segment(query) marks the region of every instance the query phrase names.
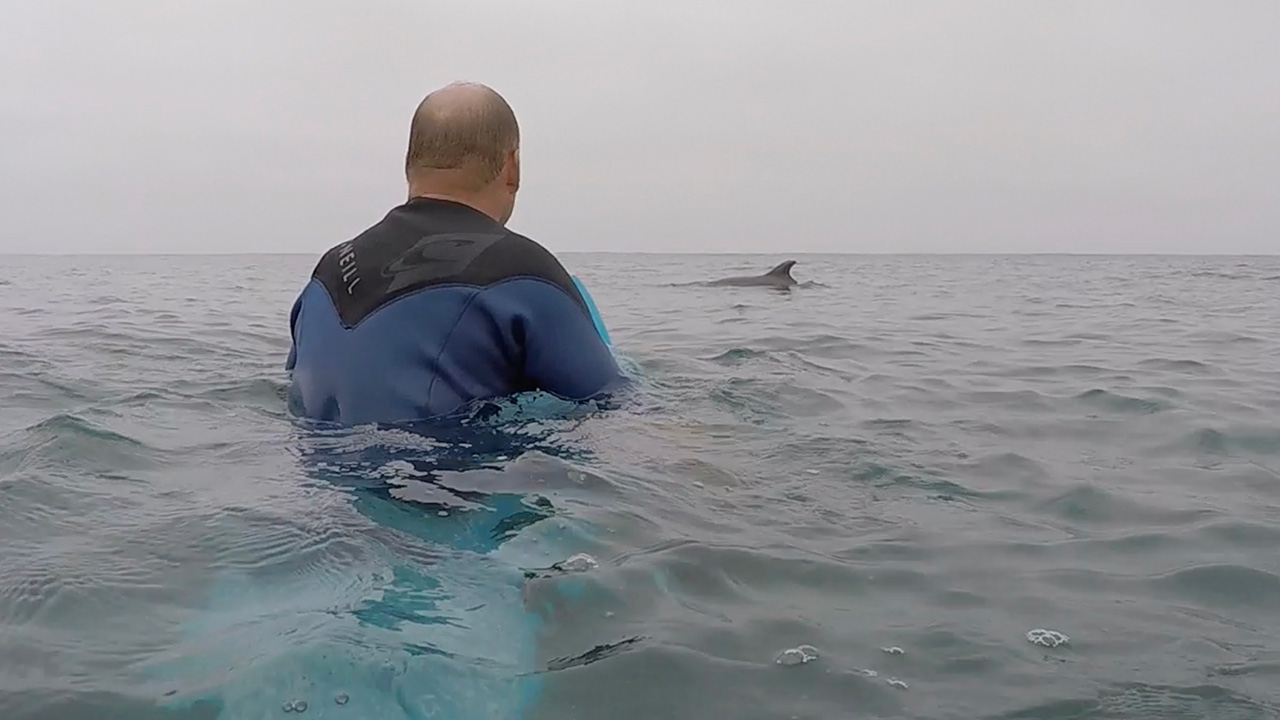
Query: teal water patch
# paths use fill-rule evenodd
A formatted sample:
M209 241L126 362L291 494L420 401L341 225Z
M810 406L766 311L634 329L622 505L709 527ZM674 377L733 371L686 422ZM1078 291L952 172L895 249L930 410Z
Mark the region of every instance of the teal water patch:
M518 569L460 554L429 565L402 563L385 568L385 582L372 586L352 609L324 602L325 588L310 588L241 573L225 573L216 578L204 608L185 628L178 654L153 671L176 688L163 704L177 709L199 703L217 705L223 718L276 718L285 706L307 707L307 716L418 720L437 717L515 720L523 717L539 696L541 677L534 675L539 619L523 607Z
M419 720L433 718L517 720L526 717L540 696L544 676L539 673L538 642L547 608L528 606L525 586L530 568L552 568L584 545L592 530L568 518L559 518L547 498L523 492L479 492L442 486L436 469L451 451L465 461L466 451L448 447L426 454L365 439L366 445L308 455L304 464L327 491L349 494L356 543L371 550L362 560L335 560L298 569L284 566L216 571L204 596L182 626L177 647L147 665L148 678L166 687L163 705L170 708L216 705L224 718L274 717L304 708L307 716ZM552 591L572 604L580 590L572 581Z
M374 497L362 499L362 510L382 528L414 535L380 547L379 562L359 564L334 572L283 576L269 572L223 571L215 575L201 605L183 625L177 646L148 665L148 676L168 693L161 705L171 709L216 705L222 718L276 718L286 707L304 703L307 717L377 718L383 720L440 718L517 720L528 716L541 694L544 678L537 658L545 608L527 606L525 585L531 567L547 568L579 546L580 529L564 521L530 527L507 542L498 530L507 514L523 505L510 496L488 509L442 517L419 512L416 528L409 521L414 505ZM581 590L566 576L567 585L553 589L571 604Z

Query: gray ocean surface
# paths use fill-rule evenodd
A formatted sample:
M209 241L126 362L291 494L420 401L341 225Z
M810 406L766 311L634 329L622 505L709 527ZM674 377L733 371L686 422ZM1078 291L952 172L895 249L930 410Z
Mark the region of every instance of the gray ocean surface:
M471 443L388 430L319 431L294 422L285 409L288 313L315 256L119 257L9 257L0 270L0 720L130 718L423 718L454 702L451 718L513 717L544 719L723 718L1280 718L1280 257L796 256L796 290L702 287L697 280L764 271L786 257L565 255L562 261L590 287L619 352L638 364L643 378L618 408L554 419ZM1064 644L1034 644L1037 629L1062 633Z

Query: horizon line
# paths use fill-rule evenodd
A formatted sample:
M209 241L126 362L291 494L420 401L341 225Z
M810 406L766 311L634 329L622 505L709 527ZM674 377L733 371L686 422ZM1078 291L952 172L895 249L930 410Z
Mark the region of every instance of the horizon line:
M1134 252L1130 251L1100 252L1040 251L788 251L756 251L606 250L563 250L551 252L557 255L620 255L747 256L970 256L1063 256L1086 257L1280 257L1280 251L1266 252ZM326 250L312 251L282 251L278 252L250 251L149 252L125 251L57 252L16 252L0 251L0 256L7 257L237 257L256 256L261 257L322 256Z

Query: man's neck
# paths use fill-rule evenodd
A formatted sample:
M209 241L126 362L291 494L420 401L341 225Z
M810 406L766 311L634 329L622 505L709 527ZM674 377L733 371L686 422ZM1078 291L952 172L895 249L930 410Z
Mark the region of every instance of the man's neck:
M410 189L408 196L408 201L419 199L429 199L455 203L466 206L489 217L496 222L500 222L495 214L485 208L483 203L474 198L465 195L446 192L416 190Z

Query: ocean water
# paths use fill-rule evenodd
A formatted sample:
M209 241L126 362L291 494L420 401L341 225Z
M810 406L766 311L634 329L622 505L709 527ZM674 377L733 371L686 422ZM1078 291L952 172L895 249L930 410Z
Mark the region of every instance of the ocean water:
M89 718L738 718L1277 718L1280 707L1280 257L797 256L797 290L703 287L698 280L765 270L785 257L565 255L564 262L590 286L617 346L644 374L621 406L510 428L471 428L443 438L388 430L320 431L292 421L284 405L288 310L315 257L9 257L0 270L0 719ZM1032 642L1039 630L1059 632L1062 644Z

